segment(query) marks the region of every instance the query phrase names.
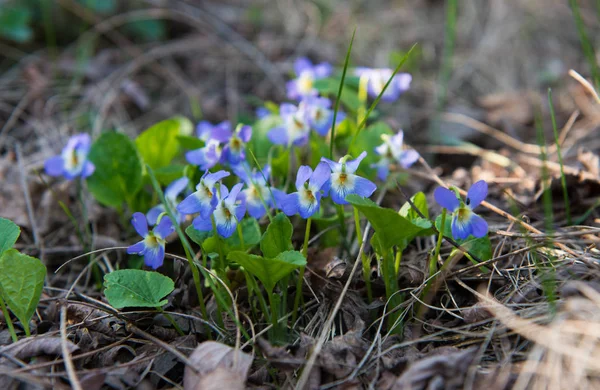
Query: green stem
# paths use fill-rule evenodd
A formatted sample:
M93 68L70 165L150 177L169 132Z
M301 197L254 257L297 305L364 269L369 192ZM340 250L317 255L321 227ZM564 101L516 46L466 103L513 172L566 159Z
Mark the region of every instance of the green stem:
M439 232L434 254L430 260L429 267L429 275L430 277L437 272L437 259L438 259L443 239L443 232L445 227L446 215L447 210L444 208L442 209L441 222Z
M211 221L215 240L216 240L219 258L219 263L215 269L219 275L225 282L225 260L223 251L222 246L221 238L217 231L214 215L211 215Z
M363 251L361 259L363 268L363 276L366 286L367 290L367 294L369 303L372 302L372 292L370 276L370 263L369 259ZM354 207L354 216L356 233L358 241L359 247L362 247L363 241L363 237L360 224L360 219L358 209Z
M298 308L301 300L302 292L303 278L305 270L305 266L300 268L296 288L296 295L294 301L294 305L292 317L292 324L296 322ZM303 256L307 259L308 244L310 235L310 231L312 219L309 217L307 220L306 225L304 241L304 245L302 251Z
M241 225L238 221L237 228L237 230L240 241L241 249L243 251L245 251L245 244Z
M279 329L277 310L277 306L274 301L273 292L271 291L267 291L268 295L270 307L270 316L273 329L273 330L272 334L276 337L275 338L279 335Z
M155 308L172 324L175 329L181 336L185 336L185 334L171 315L166 312L162 309L163 308L159 306Z
M570 226L572 222L571 218L570 205L567 188L566 177L565 178L564 168L559 138L555 115L552 100L552 92L550 88L548 90L548 98L550 111L555 143L557 150L557 154L560 167L561 177L561 182L563 193L564 200L565 204L565 210L567 218L567 224Z
M14 327L7 308L1 294L0 295L0 307L2 311L3 315L5 319L13 342L17 342L18 340Z

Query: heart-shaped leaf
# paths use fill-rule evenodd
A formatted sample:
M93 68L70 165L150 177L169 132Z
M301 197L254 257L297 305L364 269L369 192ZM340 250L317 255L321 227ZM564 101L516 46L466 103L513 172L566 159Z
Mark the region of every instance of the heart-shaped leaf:
M283 252L288 251L293 249L291 239L293 231L293 227L287 216L283 212L276 215L268 226L266 231L262 238L260 245L261 250L264 256L268 258L273 258Z
M118 309L129 307L160 307L165 305L168 301L164 297L171 293L174 289L174 282L168 277L156 272L131 269L117 270L105 275L104 279L105 295L109 303L114 307Z
M345 199L362 212L373 226L378 235L378 239L382 250L386 251L396 245L401 246L403 249L410 240L420 233L426 231L431 225L427 220L417 225L391 209L379 207L378 205L368 199L363 198L356 195L348 195Z
M229 253L228 259L237 263L245 268L249 272L261 281L270 294L274 288L278 281L289 274L296 269L306 265L306 260L300 252L296 251L288 251L280 253L276 258L267 258L255 255L248 254L241 251L234 251Z
M155 171L160 168L167 167L175 157L179 154L180 146L177 136L184 135L189 135L193 130L193 125L187 118L181 117L177 117L162 121L152 126L143 132L136 138L135 143L144 162L150 166Z
M11 248L14 244L18 238L20 234L20 228L10 220L4 218L0 218L0 256L7 250Z
M10 309L28 331L29 327L28 323L34 313L39 301L43 288L46 272L46 268L39 259L22 254L14 249L9 249L4 252L0 258L0 293L7 303Z
M114 132L107 132L100 136L91 147L88 158L95 166L95 171L87 180L89 190L99 202L112 207L119 207L129 199L133 198L142 185L142 163L135 145L126 135Z

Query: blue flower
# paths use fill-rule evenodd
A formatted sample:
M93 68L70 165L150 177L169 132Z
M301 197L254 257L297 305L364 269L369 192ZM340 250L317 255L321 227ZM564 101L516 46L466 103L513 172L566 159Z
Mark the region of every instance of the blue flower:
M175 229L170 219L166 216L162 218L152 231L149 231L146 218L143 213L135 212L132 218L132 224L139 235L143 237L143 240L127 248L127 254L137 254L144 257L144 263L151 268L156 269L162 266L164 260L166 239Z
M258 119L262 119L272 114L270 110L268 108L264 107L258 107L255 112L256 116Z
M311 96L303 99L301 103L300 102L301 109L305 109L307 113L310 125L319 135L326 136L329 132L333 124L334 111L331 107L331 100L323 97ZM338 114L336 118L336 124L340 123L341 121L345 119L345 113L338 111Z
M179 223L182 223L185 219L185 215L181 214L176 208L178 196L187 188L189 181L188 177L183 177L174 181L168 185L164 192L165 200L169 205ZM166 208L164 204L159 204L149 210L146 216L149 224L153 226L157 223L158 218L161 214L166 212Z
M477 238L484 237L488 231L488 224L484 219L472 211L475 208L486 198L488 191L488 184L482 180L473 184L468 191L465 203L458 198L455 192L443 187L438 187L434 192L434 196L437 203L448 210L453 213L452 224L451 223L452 234L454 238L463 240L472 235Z
M300 166L295 183L298 191L281 198L281 207L284 213L289 216L299 213L302 218L307 219L316 213L319 209L322 192L327 196L329 189L329 183L331 175L331 170L326 163L322 162L317 165L314 171L308 166Z
M196 217L192 222L194 228L200 231L208 231L212 230L212 226L211 215L213 216L218 234L225 238L230 237L235 231L238 223L244 216L246 210L243 200L238 200L238 196L243 186L242 182L234 185L230 193L225 185L220 185L218 191L218 198L216 206L212 214L205 217L201 216Z
M218 202L218 199L215 193L216 191L215 187L217 182L231 174L225 171L220 171L213 173L206 171L196 188L196 191L184 199L176 208L181 214L189 214L200 213L201 218L208 218L214 210Z
M268 132L267 136L272 143L287 146L285 147L296 146L303 146L308 142L311 125L309 115L306 104L302 103L298 106L284 102L280 107L280 115L283 121L283 125L275 127Z
M315 80L327 77L332 73L332 66L328 63L324 62L314 66L309 59L303 57L295 60L294 68L297 78L286 83L287 94L288 98L294 100L298 100L305 96L315 95L318 93L314 86L314 82Z
M45 161L44 167L47 174L51 176L63 176L70 180L80 176L84 178L88 177L93 174L95 168L94 164L87 160L88 153L91 145L91 137L87 134L79 134L71 137L66 145L63 149L61 155L52 157Z
M222 159L227 162L232 166L234 166L245 160L245 146L250 140L252 133L252 128L247 125L239 125L237 129L231 135L228 140L228 142L223 149Z
M203 121L197 125L197 136L206 143L204 147L187 152L185 156L187 161L198 166L202 170L206 170L212 168L221 160L222 150L221 143L225 142L231 138L232 132L230 122L226 121L220 123L216 125L213 125L209 122Z
M419 155L414 149L403 149L403 132L401 129L397 134L391 137L385 133L381 137L384 143L375 148L376 153L381 156L380 161L370 166L377 169L377 175L380 180L385 181L389 173L389 164L398 164L403 168L407 168L414 164L419 159Z
M376 98L380 94L388 80L390 79L393 73L393 70L388 68L357 68L354 73L359 76L367 79L367 89L369 96ZM394 77L382 96L381 100L388 102L396 101L399 97L399 96L409 89L413 77L407 73L397 73Z
M355 194L365 198L371 196L376 189L376 185L370 181L354 174L358 168L359 164L366 156L368 152L364 151L355 160L349 160L349 156L343 157L337 162L324 158L320 160L328 164L332 172L330 182L330 195L335 204L348 204L345 197L351 194Z
M248 214L254 218L259 219L266 214L265 204L269 207L276 207L279 203L279 199L287 195L283 191L267 185L267 181L270 175L270 166L265 166L262 172L254 170L251 173L248 165L244 164L234 168L234 173L246 183L247 188L240 192L239 198L245 203Z

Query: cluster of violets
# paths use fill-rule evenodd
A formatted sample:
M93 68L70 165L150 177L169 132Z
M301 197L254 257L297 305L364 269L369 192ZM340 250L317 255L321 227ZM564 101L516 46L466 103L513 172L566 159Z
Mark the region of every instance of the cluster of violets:
M336 162L325 158L313 169L308 166L299 166L295 180L296 192L288 194L270 184L270 167L266 166L261 170L252 170L246 160L246 146L252 136L252 127L240 124L234 129L228 120L215 125L203 120L197 125L196 134L204 143L204 147L185 153L186 160L205 172L194 190L190 192L190 182L186 176L176 180L165 189L165 203L151 208L147 214L135 212L131 223L143 240L129 247L127 253L144 256L145 264L155 270L163 264L166 239L175 229L170 218L165 217L168 205L180 224L190 215L194 215L192 226L199 231L216 230L219 236L226 238L232 236L246 213L253 218L259 219L267 213L267 209L279 209L289 216L298 214L306 220L319 211L322 199L329 196L334 203L340 205L347 204L346 197L351 194L369 198L377 188L373 182L356 174L359 164L367 155L366 150L354 159L350 156L343 157ZM295 62L296 78L287 83L287 96L298 103L282 103L279 112L282 124L270 130L267 136L271 142L288 148L306 145L312 129L320 136L327 136L333 124L332 101L318 95L313 82L331 75L333 67L326 63L314 65L305 57ZM472 234L479 238L487 233L487 222L471 211L487 196L487 183L478 181L469 191L466 202L462 202L450 189L438 188L434 193L438 203L453 213L452 231L455 238L465 238ZM64 176L68 179L79 177L86 178L94 172L94 165L86 159L91 143L89 135L79 134L71 138L60 155L46 160L45 169L50 176ZM404 168L410 167L420 157L415 150L403 148L403 130L392 136L382 136L383 143L373 150L381 159L370 167L377 169L377 177L384 182L388 178L390 166L396 164ZM368 95L377 97L392 74L392 70L359 68L355 72L367 85ZM385 101L393 101L409 88L411 80L410 74L397 74L381 97ZM230 189L221 181L232 173L241 180ZM259 118L272 114L265 107L256 111ZM218 165L227 167L232 171L220 170L213 173L209 170ZM346 116L339 112L337 118L341 121Z

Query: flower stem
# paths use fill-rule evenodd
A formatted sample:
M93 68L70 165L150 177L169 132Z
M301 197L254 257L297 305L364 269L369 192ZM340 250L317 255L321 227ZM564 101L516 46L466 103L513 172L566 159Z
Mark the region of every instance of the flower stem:
M300 301L302 294L302 290L303 278L305 270L305 266L300 268L296 288L296 294L294 302L294 307L292 317L292 324L295 323L297 317L297 313ZM302 251L303 256L307 259L308 244L310 235L310 231L312 219L308 218L306 223L306 227L304 241L304 245Z
M166 312L162 309L163 308L159 306L155 308L172 324L175 329L181 336L185 336L185 334L171 315Z
M1 294L0 295L0 307L4 317L9 330L9 332L13 341L13 342L17 342L18 340L14 327L7 308Z
M217 231L214 215L211 215L211 220L213 231L213 235L216 241L219 257L219 264L215 267L217 272L221 277L225 277L225 260L223 252L221 238ZM222 279L225 281L225 278Z
M238 222L237 226L237 230L240 242L242 252L243 251L245 251L245 245L242 228L241 229L241 224Z
M372 302L372 293L370 275L370 263L369 259L363 251L361 259L363 268L363 277L366 285L367 291L368 303ZM362 231L361 230L359 213L357 208L354 208L354 214L355 226L359 249L363 243Z
M436 245L434 254L430 260L429 267L429 275L430 277L437 272L437 260L439 256L440 251L443 238L443 232L445 228L446 216L447 210L443 207L441 217L441 224L439 230L438 239Z

